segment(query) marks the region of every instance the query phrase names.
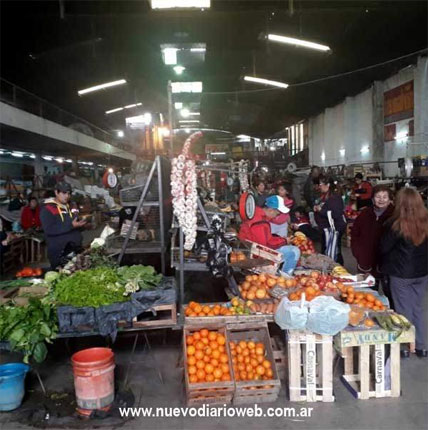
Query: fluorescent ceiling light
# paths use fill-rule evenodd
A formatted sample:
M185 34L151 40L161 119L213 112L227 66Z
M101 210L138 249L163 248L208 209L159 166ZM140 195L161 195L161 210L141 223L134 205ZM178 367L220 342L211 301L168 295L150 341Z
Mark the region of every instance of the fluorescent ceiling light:
M312 42L294 38L290 37L272 34L267 35L268 40L289 44L297 46L300 46L317 50L322 51L328 51L331 49L327 46Z
M166 127L159 127L158 131L161 136L166 137L170 136L170 130Z
M125 119L126 123L126 125L132 128L143 128L148 125L152 122L152 117L151 113L145 113L142 115L135 116L131 117L128 117Z
M324 161L325 161L326 157L324 150L321 155L321 160Z
M343 157L345 156L345 149L340 149L339 152L340 152L340 156Z
M80 90L78 92L79 95L83 95L92 92L107 88L124 84L128 83L125 79L121 79L119 80L110 82L94 86L86 89Z
M174 72L178 75L181 75L186 68L183 66L177 65L173 67Z
M113 109L112 109L105 112L105 114L108 114L106 115L121 111L125 108L122 107L117 108Z
M246 81L257 83L283 88L287 88L289 85L285 83L276 81L268 80L266 79L253 77L249 76L245 76L244 79Z
M198 112L189 112L189 116L200 116L200 113Z
M117 137L119 138L123 138L124 136L124 132L121 130L117 130Z
M183 118L188 118L190 115L190 111L186 108L182 108L184 109L181 109L180 113Z
M64 162L64 159L59 157L60 158L55 158L56 161L61 164L62 163Z
M35 154L29 154L29 157L33 159L37 158L36 157Z
M43 159L47 161L52 161L53 157L51 156L42 156L42 160Z
M199 120L180 120L179 123L199 123Z
M65 159L65 162L70 163L72 163L72 159Z
M240 134L242 135L238 135L237 138L242 139L251 139L251 136L246 135L244 134Z
M190 51L193 52L206 52L206 48L191 48Z
M181 102L175 102L174 105L175 109L182 109L183 107L183 103Z
M226 155L226 152L212 152L211 155Z
M184 131L186 132L184 133L190 133L191 130L188 128L187 127Z
M162 50L163 54L163 58L165 65L176 65L177 63L177 53L178 49L176 48L165 48Z
M210 8L211 2L210 0L151 0L151 5L152 9L161 9L182 8Z
M202 82L198 81L194 82L173 82L171 83L172 93L201 93L203 87Z
M124 106L125 109L128 109L133 108L139 106L143 105L141 104L143 103L134 103L136 104L132 104Z
M365 154L369 153L369 147L370 146L366 145L362 147L360 152L362 153L360 154Z
M22 158L24 155L24 154L20 152L15 152L15 151L10 154L14 157Z

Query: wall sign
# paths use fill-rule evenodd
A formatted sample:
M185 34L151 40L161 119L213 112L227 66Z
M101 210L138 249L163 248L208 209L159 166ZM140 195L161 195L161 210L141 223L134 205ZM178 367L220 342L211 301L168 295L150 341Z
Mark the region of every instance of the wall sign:
M384 123L387 124L414 117L414 85L413 80L385 92L384 95Z

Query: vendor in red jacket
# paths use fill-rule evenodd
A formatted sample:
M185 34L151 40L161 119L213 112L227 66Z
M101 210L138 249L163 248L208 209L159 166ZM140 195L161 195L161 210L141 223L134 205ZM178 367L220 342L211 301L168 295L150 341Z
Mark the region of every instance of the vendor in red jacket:
M291 245L287 245L287 239L272 234L271 231L270 221L281 213L285 214L289 212L289 208L286 207L283 199L276 195L267 197L264 208L256 207L254 216L251 220L247 220L242 223L240 229L238 236L240 240L248 240L268 247L276 250L282 253L284 262L282 270L291 275L294 270L300 257L300 252L298 248Z
M386 185L378 185L373 188L373 206L365 208L356 219L351 230L351 246L352 252L358 263L358 270L365 273L370 273L377 278L381 277L378 271L378 259L379 253L378 249L381 237L384 230L384 222L392 215L394 208L392 204L392 191Z
M23 207L21 214L21 225L24 231L31 229L41 229L42 224L40 218L40 207L38 201L36 197L31 197L28 205Z
M357 207L357 211L365 207L372 205L372 187L370 183L366 181L363 181L363 176L360 172L355 175L355 184L352 190L352 194L356 199Z

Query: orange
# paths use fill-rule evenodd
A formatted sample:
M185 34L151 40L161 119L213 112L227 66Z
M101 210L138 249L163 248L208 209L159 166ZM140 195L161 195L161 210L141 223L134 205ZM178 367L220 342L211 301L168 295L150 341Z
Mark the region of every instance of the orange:
M206 338L208 336L209 332L207 329L204 329L200 330L200 333L201 337Z
M194 339L192 335L188 335L190 336L187 336L186 341L187 345L190 345L194 343Z
M190 383L197 383L198 381L197 375L190 375L189 380Z
M254 300L256 296L254 292L250 291L249 291L246 296L245 298L248 300Z
M255 294L255 295L258 299L262 299L266 297L266 290L264 289L258 288Z
M375 302L376 299L374 295L370 293L369 293L367 294L366 295L366 299L367 301L372 303Z
M227 354L224 354L224 353L220 355L219 361L222 363L228 363L228 358Z
M234 350L236 346L234 342L230 341L229 344L230 349L233 350Z
M212 355L213 358L217 359L219 358L221 354L219 350L215 349L216 350L213 350L211 355Z
M189 356L187 360L188 365L195 365L197 360L196 360L195 356L191 355L193 356Z
M250 365L251 363L251 366L255 368L259 364L257 360L255 358L251 358Z
M219 308L215 308L213 311L214 315L216 316L220 315L220 310Z
M379 300L375 300L375 302L374 302L377 307L382 306L383 303Z
M212 352L212 349L210 347L206 347L205 350L205 354L209 356L211 356Z
M241 371L240 374L240 379L245 380L247 379L247 372L243 371Z
M214 358L212 359L211 359L210 363L213 367L217 367L219 364L218 360Z
M246 291L250 288L250 283L251 282L245 281L241 284L243 290Z
M208 337L209 341L213 341L216 340L217 336L217 333L212 331L210 333L209 331Z
M188 371L189 375L193 375L196 374L197 370L198 369L194 366L189 366Z
M197 304L193 307L193 311L197 314L201 313L202 309L202 308L203 307L198 304Z
M211 310L209 306L205 305L204 307L203 305L202 311L206 314L208 314ZM208 332L208 330L206 331ZM208 335L208 333L206 334Z
M289 299L290 301L294 301L298 300L298 295L296 293L292 293L289 295Z
M241 371L245 371L246 368L245 364L241 363L239 364L238 365L238 370Z
M262 364L264 360L264 356L262 355L258 355L257 358L258 363L261 364Z
M262 364L264 368L269 369L267 368L271 368L271 364L269 360L264 360Z
M206 363L210 363L211 359L210 356L206 355L204 356L203 357L203 361Z
M218 369L218 368L214 370L213 374L216 379L220 379L222 377L223 371L222 373L221 369Z
M214 311L210 311L205 315L210 316L215 316L215 315Z
M237 354L241 354L242 353L242 349L241 346L237 345L239 346L236 346L235 351L236 349Z
M212 349L215 350L217 349L219 345L218 344L216 341L211 341L213 342L209 342L211 343L209 344Z
M239 355L237 356L237 360L239 363L243 363L244 361L244 359L245 357L241 355Z
M193 310L195 306L196 304L197 306L197 303L193 301L191 301L188 306L189 308Z
M271 368L267 369L266 368L266 373L265 373L268 378L272 378L273 376L273 372Z
M259 346L257 346L255 350L257 355L264 355L264 348L263 348Z
M239 344L239 346L242 350L246 348L247 346L246 342L244 341L240 341Z
M207 337L203 337L202 339L201 337L201 341L204 345L208 345L209 343L209 341Z
M213 364L207 363L205 367L205 372L208 374L212 374L214 370L214 367L211 365Z
M232 350L231 353L232 357L236 357L237 354L235 350Z
M261 376L263 376L264 375L266 371L265 367L261 366L263 365L258 365L256 369L256 373Z
M251 365L249 364L247 364L245 368L246 372L249 373L253 371L253 369Z
M229 373L229 365L225 363L222 363L221 366L220 366L223 373Z
M223 373L222 377L221 378L222 381L230 381L231 379L229 374L227 373Z
M354 293L354 289L351 285L350 287L348 287L346 291L347 291L348 294L352 294Z
M206 377L205 371L203 369L199 369L196 374L197 377L199 381L203 382L205 379L205 375Z
M250 364L250 360L251 360L250 356L245 356L244 359L244 363L246 364Z
M185 311L185 315L188 316L190 316L193 312L193 310L189 307L187 307Z
M203 359L204 355L203 351L199 350L196 350L195 354L195 358L198 360L199 360Z
M222 346L225 345L226 341L225 337L223 335L219 334L218 336L217 334L217 339L216 339L218 344Z
M197 341L195 345L193 346L198 350L203 350L205 346L203 342L201 341Z
M192 345L190 345L187 349L187 354L190 355L194 355L195 353L195 347Z
M242 355L247 356L249 356L250 352L251 351L247 348L245 348L244 350L243 348Z
M196 362L196 368L199 369L203 369L205 368L205 364L204 361L200 360Z
M205 378L206 382L214 382L214 378L215 379L213 375L211 374L207 374Z
M199 332L197 331L193 333L193 337L195 341L200 340L201 337Z
M225 351L225 346L221 345L218 347L218 351L220 351L222 353L226 352Z
M253 341L249 341L247 344L247 347L250 349L255 349L255 343Z

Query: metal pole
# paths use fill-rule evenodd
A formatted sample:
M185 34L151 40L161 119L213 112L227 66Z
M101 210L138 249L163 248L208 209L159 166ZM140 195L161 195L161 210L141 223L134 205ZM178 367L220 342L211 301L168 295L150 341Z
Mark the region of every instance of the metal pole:
M179 227L179 278L180 298L179 309L182 309L181 308L184 303L184 236L183 231L181 227Z
M166 265L166 261L165 255L166 249L165 236L164 213L163 183L162 176L162 171L161 167L162 165L160 156L157 156L155 160L157 165L158 187L159 217L160 215L160 230L161 252L161 270L163 275L165 275Z
M170 137L169 135L170 143L170 149L171 153L170 156L172 157L174 152L173 151L174 130L173 119L173 112L172 91L172 86L171 81L168 81L167 91L168 93L168 107L169 121Z

